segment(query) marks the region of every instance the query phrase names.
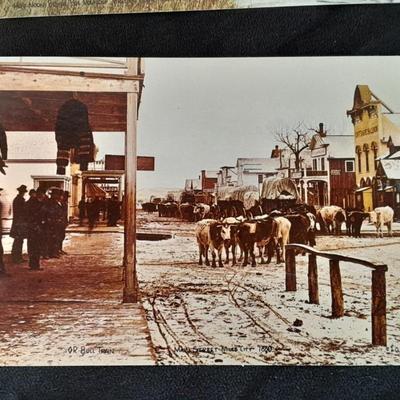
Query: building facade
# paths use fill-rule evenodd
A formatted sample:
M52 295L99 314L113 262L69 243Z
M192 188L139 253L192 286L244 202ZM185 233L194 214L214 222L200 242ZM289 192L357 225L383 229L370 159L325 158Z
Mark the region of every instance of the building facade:
M355 163L356 183L357 187L356 194L356 205L366 211L370 211L377 206L377 196L378 188L376 178L376 174L378 166L378 159L387 154L389 139L397 140L400 136L400 128L394 121L395 116L390 108L380 99L373 93L367 85L357 85L355 90L352 109L346 112L350 116L354 127L354 141Z
M346 208L350 207L354 207L355 171L353 147L354 140L352 135L328 135L323 129L322 125L320 131L312 137L309 147L311 152L310 156L311 168L304 169L302 178L303 184L306 188L304 201L315 206L335 205Z
M400 219L400 142L395 145L391 139L389 142L389 154L379 159L376 175L377 190L376 197L376 206L380 207L388 205L394 209L396 219Z

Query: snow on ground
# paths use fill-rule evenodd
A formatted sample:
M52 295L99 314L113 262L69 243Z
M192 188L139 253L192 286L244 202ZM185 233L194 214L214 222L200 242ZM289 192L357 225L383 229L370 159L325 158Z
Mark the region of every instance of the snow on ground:
M318 258L320 305L308 304L307 269L307 257L297 256L297 292L285 292L285 269L283 264L259 265L255 268L227 266L215 269L197 265L198 252L193 233L194 224L142 214L139 218L141 229L175 233L173 239L163 241L138 243L139 280L152 338L160 364L390 364L397 364L400 360L400 338L398 321L400 305L400 237L378 239L370 237L360 239L328 236L317 238L317 249L334 250L339 253L387 263L390 270L386 273L387 287L388 347L371 347L371 271L365 267L341 262L341 268L345 305L345 317L331 320L331 298L328 260ZM292 326L296 319L300 326Z

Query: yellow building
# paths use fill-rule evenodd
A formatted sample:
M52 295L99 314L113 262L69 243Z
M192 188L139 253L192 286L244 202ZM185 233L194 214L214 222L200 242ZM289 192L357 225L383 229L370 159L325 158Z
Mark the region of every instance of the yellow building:
M356 171L356 182L357 186L356 195L356 205L367 211L373 210L376 205L376 192L377 190L376 173L378 163L376 159L389 153L387 144L390 137L393 139L400 138L400 128L396 124L392 122L389 116L393 111L381 100L373 93L367 85L357 85L355 90L353 106L351 110L347 111L347 115L351 116L354 127Z

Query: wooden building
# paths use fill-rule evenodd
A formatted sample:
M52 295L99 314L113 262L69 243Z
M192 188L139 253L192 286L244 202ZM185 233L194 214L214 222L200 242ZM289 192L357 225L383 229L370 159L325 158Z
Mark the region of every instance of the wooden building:
M201 190L204 192L215 192L215 190L218 178L218 171L201 170L201 174L200 178L201 186Z
M390 137L389 142L389 153L378 160L378 163L374 185L376 188L376 199L375 197L376 206L380 207L388 205L394 209L396 219L400 219L400 141L396 145Z
M125 132L125 224L123 265L125 270L124 281L123 302L134 302L138 301L138 285L136 271L136 138L138 111L143 87L144 71L141 59L135 58L120 59L112 58L20 58L16 57L0 59L0 121L9 135L16 131L30 132L34 135L39 135L43 132L54 132L56 119L61 106L71 99L78 100L87 107L90 125L92 132ZM77 180L74 184L79 184Z
M392 109L373 93L367 85L357 85L355 89L352 109L346 112L350 116L354 127L354 152L356 164L356 205L366 211L370 211L377 206L377 195L378 189L376 185L376 174L378 166L378 159L388 153L388 142L390 137L395 140L400 137L400 128L397 124L396 117Z
M311 137L308 150L302 153L303 157L302 165L304 166L301 171L296 171L291 173L291 177L298 181L298 189L303 201L308 204L321 207L327 205L335 205L346 208L354 206L355 173L354 168L354 155L353 151L354 143L353 135L337 135L327 134L321 122L318 132Z

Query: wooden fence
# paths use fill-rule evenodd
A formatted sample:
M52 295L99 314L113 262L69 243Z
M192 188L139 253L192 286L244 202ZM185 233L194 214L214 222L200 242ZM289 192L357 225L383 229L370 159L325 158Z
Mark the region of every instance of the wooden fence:
M344 306L342 285L339 261L357 264L372 269L372 345L386 346L387 342L386 323L386 278L385 274L388 269L386 264L375 263L356 258L346 256L337 254L318 251L309 246L297 244L288 244L285 249L286 261L286 291L296 291L296 250L300 250L308 253L308 280L309 302L312 304L319 304L318 271L317 260L317 256L329 259L330 273L330 279L332 306L332 318L338 318L344 316Z

